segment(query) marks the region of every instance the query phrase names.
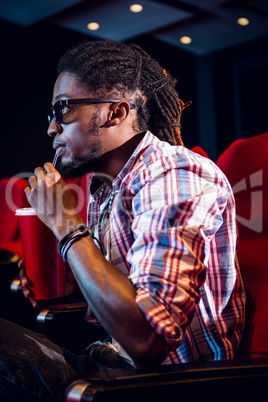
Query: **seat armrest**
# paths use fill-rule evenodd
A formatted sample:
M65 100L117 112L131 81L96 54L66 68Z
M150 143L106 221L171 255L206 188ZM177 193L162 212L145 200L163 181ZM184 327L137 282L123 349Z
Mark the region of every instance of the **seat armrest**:
M44 333L52 339L56 343L74 352L80 351L84 349L93 342L99 340L104 340L108 335L104 328L90 323L85 320L86 311L88 306L86 302L78 302L74 303L64 303L55 305L51 305L40 308L36 316L37 331Z
M12 280L10 284L10 290L12 294L17 294L21 292L21 282L19 278L16 278Z
M87 375L75 377L66 389L65 402L92 402L116 400L118 402L139 400L144 401L148 399L157 402L165 400L168 395L177 395L177 400L187 394L187 400L194 401L199 400L203 394L206 401L213 402L217 399L235 402L243 399L248 400L252 397L257 400L266 394L268 377L268 360L261 359L243 360L224 361L170 365L164 365L153 371L143 370L128 371L119 369L110 369L91 373Z
M36 320L38 328L45 331L50 328L63 324L67 321L70 322L84 320L85 315L87 308L87 302L82 302L80 303L72 303L52 305L47 306L40 309L36 317Z

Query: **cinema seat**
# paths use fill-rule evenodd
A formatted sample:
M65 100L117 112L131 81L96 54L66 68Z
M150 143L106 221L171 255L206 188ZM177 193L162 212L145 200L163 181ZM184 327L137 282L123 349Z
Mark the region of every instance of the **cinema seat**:
M268 132L248 139L240 139L236 141L219 157L217 164L227 176L232 186L236 202L237 214L237 222L239 235L238 248L238 258L247 294L246 313L246 323L243 340L240 349L240 356L245 357L268 357L268 265L266 252L268 247Z
M29 207L24 190L27 185L27 181L21 178L17 178L13 177L0 179L0 273L1 277L0 286L0 317L9 318L12 308L12 300L10 296L10 284L18 274L18 261L23 255L22 246L20 238L18 217L14 214L17 208Z
M14 178L6 178L0 179L0 246L0 250L5 250L9 251L6 255L13 253L16 254L20 259L22 256L22 248L20 239L18 218L15 214L15 210L18 208L29 207L24 190L27 185L27 181L21 178ZM4 252L2 251L3 257L4 259Z

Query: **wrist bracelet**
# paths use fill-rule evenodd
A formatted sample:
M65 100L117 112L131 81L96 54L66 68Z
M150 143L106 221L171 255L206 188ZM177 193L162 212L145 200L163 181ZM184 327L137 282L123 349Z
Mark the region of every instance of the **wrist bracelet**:
M69 249L73 243L79 240L83 237L92 236L92 232L90 230L87 226L82 224L82 225L77 226L79 227L73 229L64 236L59 242L58 247L58 251L59 253L62 257L65 262L69 262L67 260L67 253Z
M75 232L80 232L86 229L86 225L83 224L71 230L59 241L58 248L59 253L61 256L61 250L64 245L68 240L68 238L72 236Z

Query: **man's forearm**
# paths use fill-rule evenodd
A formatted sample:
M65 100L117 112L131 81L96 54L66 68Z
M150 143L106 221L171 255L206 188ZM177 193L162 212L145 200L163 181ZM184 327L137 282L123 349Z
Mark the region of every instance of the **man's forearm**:
M68 261L73 272L75 278L84 296L95 315L108 333L118 341L126 351L139 366L144 366L162 362L166 355L166 343L163 337L155 332L146 319L140 310L136 302L136 290L131 281L106 260L91 238L82 238L78 242L74 243L68 252Z

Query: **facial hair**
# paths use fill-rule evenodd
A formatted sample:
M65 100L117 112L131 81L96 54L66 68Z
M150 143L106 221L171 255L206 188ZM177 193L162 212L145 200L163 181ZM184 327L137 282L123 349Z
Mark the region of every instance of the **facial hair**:
M70 163L66 164L59 158L57 165L57 169L62 176L66 180L71 179L83 176L83 175L91 172L95 172L99 170L101 165L101 144L99 130L100 124L100 120L98 111L96 110L88 126L87 131L84 135L89 135L94 138L94 145L92 142L92 147L88 151L87 155L83 157L74 157Z

